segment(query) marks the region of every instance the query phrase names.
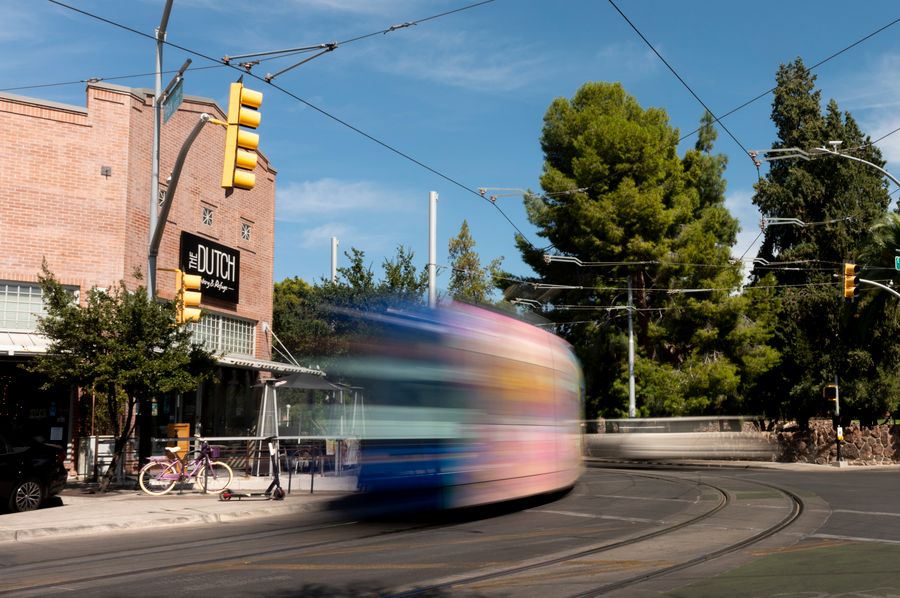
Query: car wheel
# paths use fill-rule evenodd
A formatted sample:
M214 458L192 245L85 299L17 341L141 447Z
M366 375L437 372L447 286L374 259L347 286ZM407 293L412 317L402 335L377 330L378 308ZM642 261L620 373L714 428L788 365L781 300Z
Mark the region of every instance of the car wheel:
M34 510L38 508L43 498L43 491L41 485L37 480L31 479L19 483L14 487L10 497L10 510L14 512L22 512Z

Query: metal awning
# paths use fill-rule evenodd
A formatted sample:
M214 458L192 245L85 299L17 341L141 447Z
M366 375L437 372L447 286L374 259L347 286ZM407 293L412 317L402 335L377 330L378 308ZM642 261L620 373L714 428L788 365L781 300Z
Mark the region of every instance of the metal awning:
M343 390L343 387L332 383L326 380L324 376L324 372L318 372L318 375L312 375L309 373L298 373L292 374L272 382L276 387L318 390Z
M226 355L217 358L217 364L224 366L235 367L270 372L278 375L305 374L315 376L324 377L325 373L320 370L278 362L238 356Z
M0 356L31 355L46 353L49 341L45 336L34 333L22 332L0 331Z

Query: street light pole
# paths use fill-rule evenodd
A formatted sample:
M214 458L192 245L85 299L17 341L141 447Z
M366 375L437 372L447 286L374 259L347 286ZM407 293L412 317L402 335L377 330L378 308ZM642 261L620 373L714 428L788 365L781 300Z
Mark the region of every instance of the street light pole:
M151 168L151 188L149 208L149 230L148 235L149 243L152 247L158 221L158 209L160 158L160 144L163 48L166 36L166 29L173 2L173 0L167 0L159 28L156 29L156 58L155 91L153 101L153 138ZM149 300L153 301L155 296L156 280L156 255L148 251L147 294Z
M829 141L830 149L824 146L819 147L806 151L796 147L784 148L777 148L765 150L750 150L750 155L756 161L758 157L765 161L770 162L779 160L799 158L805 160L810 160L816 157L826 155L844 158L862 163L872 167L878 170L900 188L900 180L881 167L867 160L845 153L840 152L838 148L842 142L838 141Z
M829 142L833 149L829 149L825 147L814 148L809 152L812 156L821 155L828 155L841 157L866 164L878 170L888 178L896 185L900 188L900 181L890 173L881 167L873 163L858 157L848 154L839 152L837 147L841 142Z

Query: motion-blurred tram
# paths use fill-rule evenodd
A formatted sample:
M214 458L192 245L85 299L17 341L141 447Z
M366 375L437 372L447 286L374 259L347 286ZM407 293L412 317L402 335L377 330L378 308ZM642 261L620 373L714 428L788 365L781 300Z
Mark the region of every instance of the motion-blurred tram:
M353 358L343 361L340 372L361 389L365 398L365 429L360 446L359 490L367 495L424 500L426 508L455 508L486 504L570 489L582 473L583 380L580 366L569 345L557 336L511 316L455 302L435 309L396 309L374 318L365 339L357 342Z

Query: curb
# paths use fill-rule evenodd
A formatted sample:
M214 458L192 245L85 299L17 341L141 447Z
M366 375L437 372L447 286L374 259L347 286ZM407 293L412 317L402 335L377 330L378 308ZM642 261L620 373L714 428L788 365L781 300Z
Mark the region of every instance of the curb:
M0 530L0 544L27 540L90 535L172 527L187 525L224 523L236 521L327 510L334 497L345 494L336 492L322 495L313 501L308 499L291 501L289 497L277 504L237 507L233 506L240 501L216 501L211 504L192 506L182 506L161 504L162 510L154 508L148 512L138 513L127 521L117 521L102 523L71 524ZM89 498L78 502L81 506L87 502L94 503L97 499ZM215 512L218 507L226 510ZM0 519L0 528L4 520Z

